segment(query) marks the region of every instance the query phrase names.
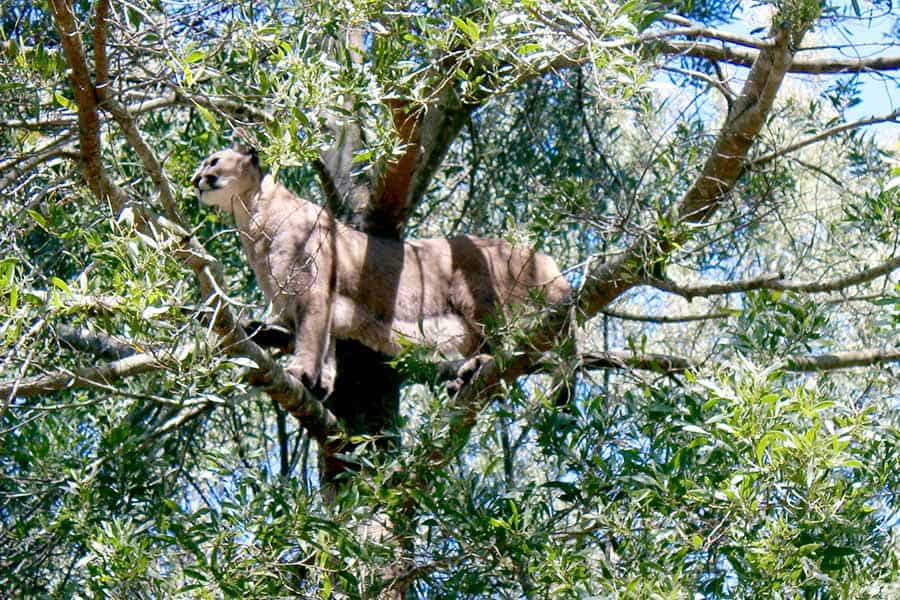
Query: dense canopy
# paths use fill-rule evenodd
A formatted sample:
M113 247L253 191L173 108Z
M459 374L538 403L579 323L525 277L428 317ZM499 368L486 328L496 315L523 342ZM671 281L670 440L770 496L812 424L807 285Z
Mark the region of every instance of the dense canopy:
M0 401L0 588L17 597L750 598L884 598L900 594L900 278L900 12L888 1L616 2L598 0L161 2L154 0L12 0L0 8ZM457 392L444 386L457 363L412 345L395 358L340 340L336 389L324 402L287 372L280 330L254 329L267 310L229 218L197 203L190 176L203 157L238 140L255 145L269 171L290 188L366 234L398 239L471 234L505 239L553 255L575 290L572 300L488 324L490 358Z

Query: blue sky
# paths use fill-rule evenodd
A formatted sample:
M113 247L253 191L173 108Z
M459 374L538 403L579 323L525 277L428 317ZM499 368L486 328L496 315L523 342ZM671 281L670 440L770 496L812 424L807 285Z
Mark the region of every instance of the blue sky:
M874 12L873 18L856 17L850 1L836 3L846 16L837 21L823 19L817 28L808 35L804 42L804 46L816 45L845 46L824 51L833 56L864 59L880 56L900 56L900 29L897 25L900 18L900 5L889 8L884 4L874 8L870 2L858 2L864 15L868 11ZM860 103L846 110L844 117L848 121L887 114L900 107L900 71L893 71L887 77L877 74L814 76L790 76L807 81L816 81L817 88L842 81L846 82L858 78ZM761 24L760 2L746 2L746 7L736 14L735 22L721 28L747 35ZM884 123L869 128L885 142L894 143L900 139L900 123Z

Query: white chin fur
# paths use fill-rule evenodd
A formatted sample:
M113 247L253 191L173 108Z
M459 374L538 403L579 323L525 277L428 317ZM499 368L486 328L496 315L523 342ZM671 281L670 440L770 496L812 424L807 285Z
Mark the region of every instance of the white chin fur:
M231 191L226 188L216 188L218 189L198 190L198 196L201 202L207 205L216 207L231 212L231 200L233 195Z

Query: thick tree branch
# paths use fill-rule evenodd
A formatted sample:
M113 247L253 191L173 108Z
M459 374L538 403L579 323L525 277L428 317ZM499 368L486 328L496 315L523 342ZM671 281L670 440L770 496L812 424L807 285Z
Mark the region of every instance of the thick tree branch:
M411 179L407 197L407 214L419 203L427 191L432 179L440 167L451 145L458 135L470 114L476 109L477 105L465 104L461 101L453 87L448 85L436 96L434 103L427 106L420 118L418 137L418 155L415 173Z
M762 51L750 72L740 95L736 98L707 161L698 177L676 206L672 215L673 226L668 230L655 229L642 236L629 248L615 258L600 264L590 271L578 302L580 311L586 315L595 315L615 298L644 278L642 274L658 261L664 258L677 245L689 237L693 226L703 223L714 213L719 203L734 186L744 167L748 152L759 133L768 114L791 60L787 31L782 31L772 47Z
M820 372L857 367L863 367L900 362L900 348L892 349L854 351L840 352L816 355L797 356L788 358L782 367L786 370L796 372Z
M409 198L410 184L415 173L420 149L419 141L420 133L420 115L416 113L408 101L396 98L387 98L385 103L391 113L394 129L403 145L403 154L389 161L376 182L376 190L366 217L369 231L374 234L392 238L399 238L400 228L406 223Z
M395 130L404 146L404 154L387 164L377 183L376 192L367 211L367 222L374 224L373 234L398 237L409 215L427 191L431 181L441 164L450 146L457 136L471 113L477 106L462 103L452 85L447 83L436 93L428 104L422 107L413 107L407 100L391 99L386 101L393 117Z
M858 367L868 367L900 362L900 348L887 349L837 352L824 354L811 354L790 356L783 360L776 368L789 372L823 372ZM644 370L670 374L676 374L699 368L700 364L688 358L656 353L638 353L630 351L612 351L604 353L589 353L584 356L581 363L583 369L623 368Z
M93 29L93 36L95 67L96 91L98 98L102 99L106 97L109 83L109 69L106 46L107 32L106 22L110 11L110 4L109 0L99 0L95 10L95 21Z
M51 0L50 4L55 23L59 32L64 55L69 66L69 79L78 110L79 139L85 179L96 198L105 199L107 195L103 184L99 129L99 119L96 93L85 58L78 28L71 5L68 0Z

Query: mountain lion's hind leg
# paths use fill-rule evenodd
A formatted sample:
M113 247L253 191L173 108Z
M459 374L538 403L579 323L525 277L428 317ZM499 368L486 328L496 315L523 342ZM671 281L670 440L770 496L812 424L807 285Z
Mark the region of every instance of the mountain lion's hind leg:
M305 302L296 308L295 325L296 340L294 354L287 369L289 373L300 379L304 386L319 398L325 398L331 393L334 380L333 358L327 357L330 341L330 314L328 308L328 299L326 294L313 294L318 290L313 289L304 298ZM327 369L328 373L323 373L323 366L327 360L329 364Z

